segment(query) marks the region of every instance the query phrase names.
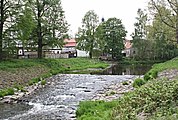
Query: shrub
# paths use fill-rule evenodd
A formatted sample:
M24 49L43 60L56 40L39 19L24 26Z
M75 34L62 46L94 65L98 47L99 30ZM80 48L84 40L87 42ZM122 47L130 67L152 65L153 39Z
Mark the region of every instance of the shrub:
M155 70L151 72L151 74L152 78L156 79L158 75L158 71L155 71Z
M122 85L128 85L130 84L126 81L122 82Z
M13 88L9 88L6 90L7 94L8 95L14 95L14 89Z
M21 91L22 92L26 92L26 91L22 85L18 85L16 84L15 83L14 88Z
M133 83L133 87L139 87L145 84L145 81L143 79L139 78L138 78L136 79L135 79Z
M31 79L28 83L29 86L30 84L30 86L34 84L32 80Z
M4 90L0 90L0 97L4 97L6 95L6 91Z
M46 84L46 80L42 80L41 83L41 85L45 85Z
M149 74L148 73L144 75L144 79L145 81L149 81L151 78Z

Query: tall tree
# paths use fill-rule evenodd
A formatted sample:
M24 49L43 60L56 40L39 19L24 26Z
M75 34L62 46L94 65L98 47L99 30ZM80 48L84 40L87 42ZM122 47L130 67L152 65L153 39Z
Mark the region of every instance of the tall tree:
M29 44L31 40L30 37L31 39L31 35L32 35L36 25L32 11L29 7L28 4L26 4L24 9L22 11L17 20L16 29L15 33L16 33L18 45L19 43L22 47L22 52L24 56L24 49L29 49L26 47L29 47Z
M124 42L127 31L125 29L124 25L123 25L121 20L116 18L109 18L106 22L105 24L104 31L105 36L106 44L105 46L107 51L112 55L112 59L122 59L122 51L124 47L123 41Z
M150 0L149 6L150 4L150 11L151 9L154 14L155 12L159 14L160 17L162 22L168 26L174 29L177 43L178 43L178 1L176 0ZM170 10L170 12L166 14L164 13L164 9L161 8L164 8Z
M3 58L3 47L4 47L3 43L5 39L5 35L4 33L14 24L16 17L15 17L19 11L20 7L21 9L22 4L22 0L1 0L0 5L0 60L4 59Z
M97 42L97 40L95 36L95 32L99 22L99 19L96 13L92 10L91 10L87 12L84 17L82 21L82 28L79 29L77 36L78 41L78 45L79 49L81 49L89 52L89 57L92 58L93 54L93 52L94 48L98 45Z
M38 53L38 58L42 58L42 52L43 46L48 45L50 44L53 45L56 41L57 37L61 37L67 30L66 31L67 27L65 26L66 24L67 23L63 21L64 16L64 12L62 9L61 5L61 1L59 0L29 0L29 2L34 13L37 25L36 29L37 35ZM51 43L50 39L52 39L53 43L52 44ZM60 24L63 22L65 24ZM57 36L55 35L58 33L59 33ZM50 26L51 25L53 26ZM63 34L60 34L61 33ZM54 41L55 39L55 42ZM47 41L49 42L46 42Z
M138 17L136 17L137 22L134 24L135 30L133 34L132 33L133 42L133 46L136 51L136 53L135 58L138 59L143 59L144 55L145 56L147 46L146 48L145 45L147 43L146 39L147 33L146 22L147 24L147 14L146 14L140 9L138 9L137 13Z
M54 0L52 4L53 4L50 9L50 10L45 13L46 18L45 21L46 25L44 26L47 31L45 31L45 33L44 38L47 38L43 40L45 44L49 47L62 47L64 38L68 35L66 34L68 30L68 24L66 20L65 21L65 16L64 12L62 8L61 1L59 0ZM49 16L51 17L48 17Z

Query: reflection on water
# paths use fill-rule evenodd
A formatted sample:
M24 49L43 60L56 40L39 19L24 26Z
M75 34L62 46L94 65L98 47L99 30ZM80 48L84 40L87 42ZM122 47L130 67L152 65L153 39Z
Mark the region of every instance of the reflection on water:
M143 75L150 70L152 66L151 64L147 65L139 64L135 65L131 65L117 64L118 65L114 65L110 68L102 72L103 75Z

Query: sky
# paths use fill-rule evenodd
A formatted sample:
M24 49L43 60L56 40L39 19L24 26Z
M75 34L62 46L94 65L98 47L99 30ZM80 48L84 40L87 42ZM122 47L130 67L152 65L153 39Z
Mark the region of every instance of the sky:
M99 17L101 23L101 19L103 18L106 20L109 18L115 17L122 20L122 22L128 32L126 37L127 39L131 39L131 36L130 36L134 31L134 24L136 21L137 14L137 10L140 8L142 9L146 9L148 4L148 0L62 0L62 5L63 9L65 12L65 16L67 21L70 25L69 29L69 34L73 35L74 36L76 32L77 34L78 28L82 26L82 20L85 14L90 10L94 10L94 11Z

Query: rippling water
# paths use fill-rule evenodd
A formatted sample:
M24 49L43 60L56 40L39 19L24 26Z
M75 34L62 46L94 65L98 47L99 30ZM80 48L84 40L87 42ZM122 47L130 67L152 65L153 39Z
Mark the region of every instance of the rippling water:
M96 94L97 92L102 90L109 85L124 81L126 80L133 79L138 76L130 75L83 75L75 74L61 75L59 74L48 79L48 81L51 81L51 84L46 86L46 87L37 91L34 95L30 96L27 98L29 102L25 103L15 104L9 104L11 105L4 104L0 105L0 119L5 120L5 119L10 120L71 120L75 119L75 112L80 101L92 99Z

